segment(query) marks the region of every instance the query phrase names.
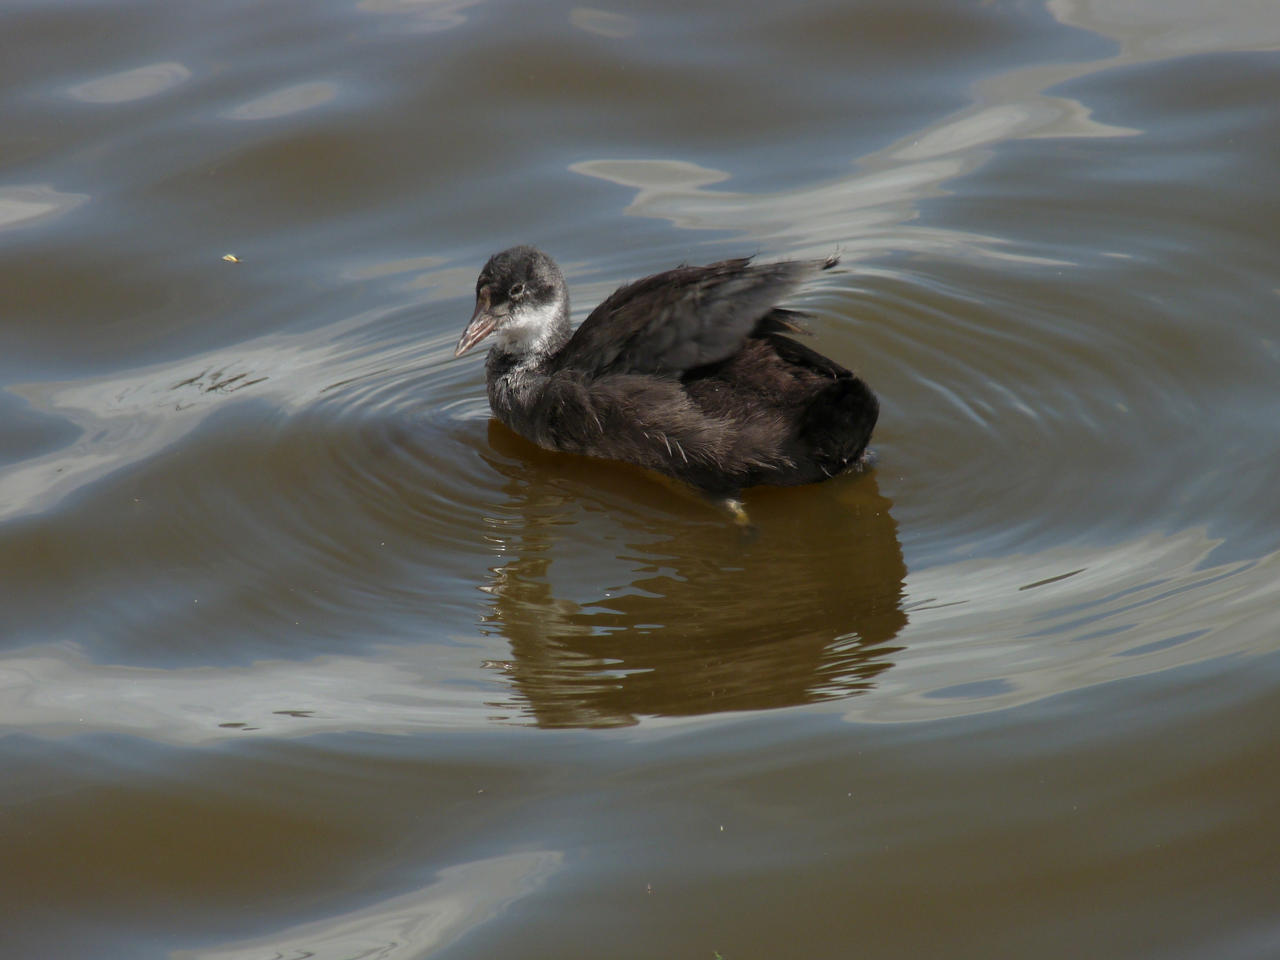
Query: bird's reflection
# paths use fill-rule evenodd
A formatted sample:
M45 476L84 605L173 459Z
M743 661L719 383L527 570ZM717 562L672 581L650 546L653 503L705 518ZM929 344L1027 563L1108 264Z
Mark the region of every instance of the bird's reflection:
M493 520L488 534L507 560L494 568L484 589L494 597L484 623L508 640L513 657L502 665L512 677L518 708L544 726L607 726L633 723L643 716L674 716L781 707L853 695L871 688L899 649L891 643L908 620L901 603L905 568L888 499L879 494L873 472L804 488L755 490L746 502L759 531L751 541L710 506L681 495L633 468L541 451L492 420L485 458L508 479L509 515ZM554 561L580 549L617 549L620 542L637 575L625 586L587 604L557 597L549 575ZM614 547L581 538L592 523L622 525ZM615 498L593 518L589 504L603 495Z

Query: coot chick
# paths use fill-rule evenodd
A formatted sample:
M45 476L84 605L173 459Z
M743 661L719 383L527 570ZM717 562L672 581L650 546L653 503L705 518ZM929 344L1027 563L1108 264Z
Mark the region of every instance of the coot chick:
M701 266L681 266L621 287L594 309L575 332L570 327L568 289L554 260L532 246L518 246L492 256L477 279L475 311L454 352L459 357L492 333L494 337L486 362L488 399L494 412L510 429L543 448L638 464L684 482L712 497L724 500L740 521L746 520L736 496L749 485L801 485L826 479L860 464L878 415L878 401L866 384L849 370L791 338L804 314L776 305L810 275L836 265L837 259L753 264L748 257Z

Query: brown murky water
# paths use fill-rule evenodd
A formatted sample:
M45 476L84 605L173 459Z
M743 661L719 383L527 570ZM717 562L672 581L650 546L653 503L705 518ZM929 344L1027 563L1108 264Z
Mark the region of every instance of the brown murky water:
M1280 8L1248 0L572 5L455 0L233 3L8 0L0 11L0 953L2 958L780 958L1257 958L1280 956ZM815 487L749 493L754 541L695 498L627 468L541 453L489 421L478 359L450 359L483 258L512 242L536 242L566 265L578 317L618 283L686 260L843 254L843 267L806 293L819 348L862 372L883 398L876 470Z

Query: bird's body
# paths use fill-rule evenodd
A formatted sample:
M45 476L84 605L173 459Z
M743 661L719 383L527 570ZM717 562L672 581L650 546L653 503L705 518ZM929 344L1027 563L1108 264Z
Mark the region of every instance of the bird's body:
M754 264L743 258L700 267L680 267L625 285L600 304L574 332L569 322L567 286L553 260L531 247L517 247L492 257L478 278L476 310L455 351L459 356L492 332L495 338L486 362L489 401L494 412L511 429L541 447L636 464L679 479L713 497L734 498L743 488L759 484L792 485L820 481L859 464L878 416L878 402L866 384L847 369L792 339L801 315L776 305L805 278L836 261Z

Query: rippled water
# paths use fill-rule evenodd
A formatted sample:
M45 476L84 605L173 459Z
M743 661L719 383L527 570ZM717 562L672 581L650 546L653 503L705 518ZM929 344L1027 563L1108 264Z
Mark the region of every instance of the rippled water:
M1280 451L1280 7L1246 0L836 3L582 7L443 0L228 4L10 1L0 12L0 829L3 957L389 957L1259 957L1279 955ZM804 293L818 348L861 372L881 396L875 470L812 487L748 493L754 540L694 496L629 468L540 452L489 419L480 361L451 358L484 257L514 242L537 242L564 265L579 318L618 284L686 260L842 255L842 265Z

